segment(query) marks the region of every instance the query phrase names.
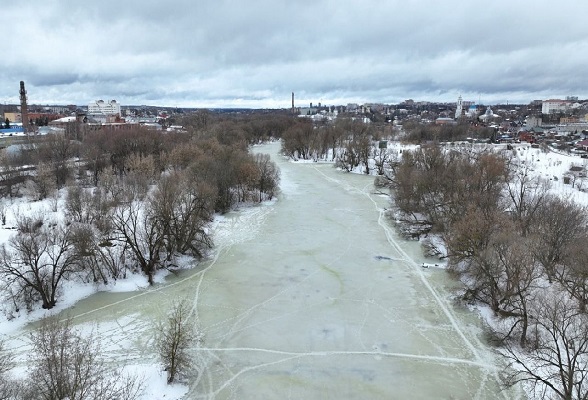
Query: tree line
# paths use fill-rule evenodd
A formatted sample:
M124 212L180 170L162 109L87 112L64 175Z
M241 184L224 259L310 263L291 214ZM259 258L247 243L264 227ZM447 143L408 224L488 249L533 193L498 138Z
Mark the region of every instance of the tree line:
M466 123L462 123L455 126L448 126L425 124L407 121L400 128L388 123L381 123L365 122L359 118L348 115L338 116L334 122L322 122L316 123L309 119L302 119L284 131L282 138L282 152L293 159L312 160L316 161L322 160L335 162L338 167L347 172L358 171L367 174L383 175L385 170L392 160L390 152L384 147L377 146L379 141L395 139L408 143L431 143L464 141L471 138L480 139L490 139L495 131L490 128L472 126Z
M464 283L460 298L466 301L485 305L491 309L499 322L493 333L500 351L512 367L504 374L505 384L526 383L537 398L584 399L588 397L588 315L586 307L588 299L588 220L586 207L552 193L548 182L532 173L532 166L519 161L512 151L500 152L472 147L455 148L429 145L405 152L387 165L385 178L380 178L379 184L390 186L396 206L403 220L406 231L417 237L433 233L442 238L444 248L438 252L447 256L449 271Z
M382 174L384 166L388 161L389 153L384 149L379 149L375 143L382 139L389 139L393 134L391 124L377 124L365 123L361 120L350 117L340 117L333 123L314 123L310 120L304 119L285 130L282 136L282 153L295 160L322 160L335 162L336 166L346 171L361 170L362 173L369 174L373 173Z
M495 133L495 129L487 127L474 125L466 121L461 121L456 125L447 125L425 124L415 121L404 121L402 126L403 130L402 140L407 142L416 143L428 143L449 142L464 141L470 139L487 140L492 138Z
M62 293L63 282L70 280L104 284L125 277L130 270L143 273L151 284L157 270L175 267L178 255L187 255L201 259L213 245L209 227L215 213L225 213L239 203L264 201L275 196L279 185L279 169L267 154L250 154L248 148L249 144L279 136L288 124L282 116L245 120L228 120L197 114L186 117L187 130L183 132L161 132L139 128L128 131L86 131L83 124L73 123L61 133L38 137L12 151L4 151L0 157L0 187L3 197L0 207L0 218L3 225L7 223L7 214L13 213L15 235L0 248L0 294L4 300L4 311L9 317L23 308L31 310L37 303L48 309L54 307ZM35 200L49 199L54 215L22 213L9 207L14 197L25 197ZM266 127L261 133L246 132L253 127Z

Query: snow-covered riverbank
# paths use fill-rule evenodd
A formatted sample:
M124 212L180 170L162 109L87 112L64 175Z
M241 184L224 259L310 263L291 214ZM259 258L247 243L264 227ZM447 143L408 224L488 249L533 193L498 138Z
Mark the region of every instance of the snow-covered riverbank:
M187 398L213 397L230 398L229 393L247 393L263 380L281 377L286 383L276 387L311 398L317 394L308 385L331 385L341 381L327 379L334 365L347 384L341 389L331 389L343 395L373 390L389 390L392 386L388 380L403 363L402 371L419 370L418 374L396 382L394 386L411 392L411 383L423 376L431 378L431 392L442 375L438 367L451 364L459 366L457 374L484 383L471 393L479 398L494 398L490 394L496 385L494 360L480 341L481 329L470 315L452 309L450 291L443 288L451 283L441 270L421 267L436 262L423 258L418 242L407 242L396 236L385 217L386 199L370 190L373 178L337 172L327 164L297 165L281 161L283 194L278 203L269 203L219 218L214 226L216 247L211 259L192 270L181 271L177 276L158 276L159 285L148 289L145 276L137 275L119 281L113 286L71 286L54 311L21 312L10 321L2 321L0 327L17 353L20 371L25 367L28 323L51 313L70 314L81 329L96 329L105 340L104 348L114 363L144 375L148 384L145 398L179 398L188 392ZM175 387L172 395L153 351L153 320L159 317L170 300L179 296L191 298L205 333L205 344L196 353L202 368L198 377L187 386ZM546 154L527 147L516 150L524 162L534 162L536 173L555 176L566 173L572 163L582 159L552 153ZM51 215L51 201L17 205L19 212L44 212ZM581 198L584 193L567 185L560 179L554 180L554 190ZM350 366L352 358L354 365L372 378L358 380ZM5 241L14 230L4 229L0 237ZM446 390L448 394L459 390L450 385ZM325 357L336 364L318 362ZM385 363L376 368L372 360ZM270 149L276 153L278 145L273 144ZM297 383L285 376L296 376Z

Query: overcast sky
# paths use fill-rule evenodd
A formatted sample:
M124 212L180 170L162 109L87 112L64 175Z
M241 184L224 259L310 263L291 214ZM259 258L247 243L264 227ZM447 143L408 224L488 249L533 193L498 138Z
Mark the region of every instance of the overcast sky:
M532 100L573 96L588 98L588 1L502 0L489 1L345 0L142 0L24 0L5 2L0 9L0 25L4 33L0 58L0 102L18 103L19 80L25 81L30 104L85 104L98 99L115 99L125 105L153 105L191 107L241 107L286 108L291 106L291 93L295 92L296 106L305 106L310 102L331 105L368 102L397 103L406 99L455 102L460 93L465 99L490 105L498 102L527 103Z

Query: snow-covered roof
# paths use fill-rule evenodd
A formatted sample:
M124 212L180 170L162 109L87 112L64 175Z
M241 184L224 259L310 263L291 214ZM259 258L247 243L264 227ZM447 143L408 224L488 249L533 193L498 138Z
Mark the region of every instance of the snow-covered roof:
M55 124L61 123L65 123L77 121L75 116L66 116L68 117L63 117L50 122L51 123L57 123Z

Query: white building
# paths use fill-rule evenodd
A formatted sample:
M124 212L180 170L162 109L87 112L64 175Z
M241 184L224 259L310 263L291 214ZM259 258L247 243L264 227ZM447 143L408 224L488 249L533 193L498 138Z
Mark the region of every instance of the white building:
M539 127L542 125L542 121L541 117L535 116L528 116L525 121L525 127L530 128L528 129L535 127Z
M542 101L542 114L550 114L554 113L565 112L569 109L571 105L571 101L565 100L555 99L546 100Z
M478 108L475 104L471 104L473 105L470 105L466 114L469 118L474 118L477 116L478 112Z
M117 100L112 100L108 102L104 102L103 100L98 100L93 102L88 105L88 114L118 115L121 115L121 109L120 104L115 101Z
M484 122L489 122L494 118L496 118L500 116L498 115L493 113L493 112L490 106L488 106L484 114L478 117L478 119Z

